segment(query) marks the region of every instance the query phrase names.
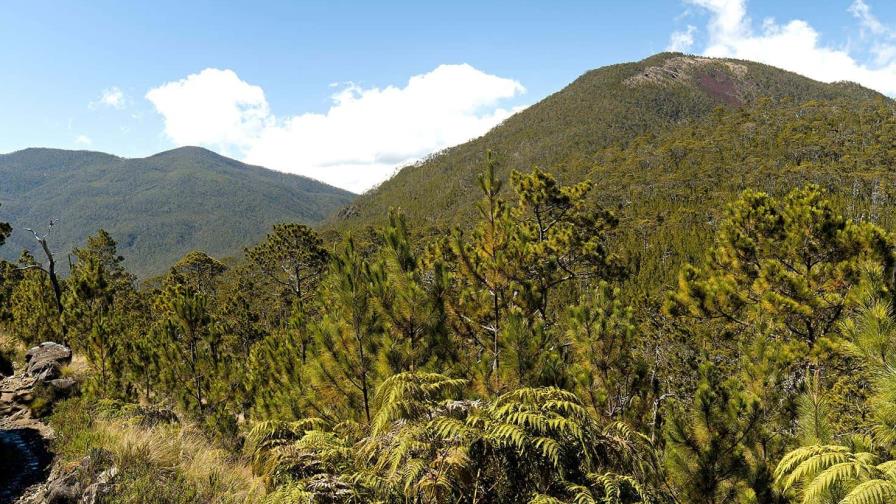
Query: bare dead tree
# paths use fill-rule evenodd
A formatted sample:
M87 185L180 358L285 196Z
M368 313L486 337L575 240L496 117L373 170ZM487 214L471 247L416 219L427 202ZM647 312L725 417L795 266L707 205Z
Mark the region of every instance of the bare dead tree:
M30 228L24 228L32 234L41 247L47 259L47 266L45 267L41 263L26 266L20 269L39 269L47 274L50 280L54 295L57 310L60 315L63 313L63 306L61 298L62 293L61 288L56 272L55 259L51 251L47 240L56 221L51 219L44 234L39 233Z

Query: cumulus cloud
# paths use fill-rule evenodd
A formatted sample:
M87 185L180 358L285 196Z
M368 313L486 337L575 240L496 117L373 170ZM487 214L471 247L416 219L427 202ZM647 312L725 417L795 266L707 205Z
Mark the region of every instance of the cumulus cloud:
M896 95L896 48L886 41L892 38L892 32L874 16L870 6L862 0L855 0L848 10L859 22L864 34L871 40L867 50L869 58L863 58L847 49L835 47L822 43L820 34L805 20L795 19L780 23L773 19L765 19L757 29L747 14L747 0L685 0L691 5L709 13L706 44L702 51L704 55L718 57L730 57L758 61L800 73L814 79L827 82L850 80L890 95Z
M279 118L272 114L261 88L244 82L231 70L208 69L179 81L169 83L149 91L146 96L164 118L166 135L177 145L205 145L240 157L247 162L306 176L355 191L366 190L391 176L397 168L433 152L468 140L486 132L517 110L499 106L502 101L525 93L524 87L517 81L488 74L466 64L440 66L428 73L414 76L402 87L394 86L365 88L354 84L338 85L327 113L309 113Z
M95 109L101 107L107 107L117 109L123 109L126 107L127 101L125 96L122 90L115 86L103 90L98 100L94 101L89 104L91 109Z
M83 134L79 134L74 140L75 145L84 146L88 146L92 144L92 139L88 136Z
M165 134L177 145L202 145L215 148L227 154L250 148L253 142L257 140L263 129L272 125L274 121L262 88L243 82L233 70L209 68L177 81L166 83L147 92L146 97L164 118Z

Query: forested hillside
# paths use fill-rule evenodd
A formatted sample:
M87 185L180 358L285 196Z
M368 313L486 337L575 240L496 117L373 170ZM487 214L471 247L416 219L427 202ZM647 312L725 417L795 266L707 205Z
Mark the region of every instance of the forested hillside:
M63 267L68 267L64 256L96 230L98 222L116 238L131 270L142 276L161 273L176 259L197 247L220 256L234 255L263 236L272 224L283 221L297 221L313 225L352 200L353 194L306 178L247 165L200 148L182 148L141 159L125 159L98 152L31 149L0 156L0 215L16 229L3 253L7 259L15 259L22 249L37 250L36 240L23 228L32 228L43 232L51 218L57 221L50 241Z
M495 152L501 161L497 174L505 178L513 170L528 170L535 166L551 170L562 180L575 183L592 175L596 165L601 165L603 151L608 147L623 148L639 136L658 134L705 119L719 106L726 109L751 108L764 98L772 100L772 109L783 100L795 102L840 100L846 107L889 100L875 92L850 83L825 84L773 67L749 61L703 58L673 53L663 53L638 62L610 66L587 72L565 88L510 118L481 138L446 150L417 165L405 168L392 178L357 200L334 225L346 230L370 223L382 224L390 207L401 207L412 221L423 225L464 224L473 215L476 181L486 150ZM607 164L603 168L617 177L624 177L630 167ZM598 198L616 188L601 185L601 178L596 178Z
M754 63L662 55L637 63L597 70L481 138L409 169L361 199L321 232L299 223L278 223L239 260L225 263L199 249L183 255L155 282L138 285L109 233L98 231L77 246L70 276L58 279L33 257L0 265L0 349L10 354L44 340L67 341L82 361L59 372L80 384L80 396L64 400L39 387L26 402L34 415L48 418L59 434L52 445L66 479L108 485L110 502L420 503L785 504L896 503L896 198L891 167L896 163L896 112L893 101L851 84L825 85Z

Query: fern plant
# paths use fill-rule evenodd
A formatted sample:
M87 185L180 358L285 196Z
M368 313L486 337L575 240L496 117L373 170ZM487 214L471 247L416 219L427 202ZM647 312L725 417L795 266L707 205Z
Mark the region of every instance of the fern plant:
M871 369L874 376L874 393L869 399L874 422L869 439L855 438L851 443L831 444L813 444L795 449L782 459L775 471L775 483L784 494L796 494L804 504L818 503L853 504L879 504L896 502L896 460L891 457L896 444L896 409L893 405L896 398L896 349L893 344L896 328L891 305L882 299L883 288L861 290L860 308L855 315L840 324L841 333L848 341L852 353ZM817 413L824 408L806 408L820 418L819 425L825 421ZM804 400L804 405L811 403L821 406L820 399ZM827 440L830 436L816 436L814 438Z
M875 454L865 451L853 451L848 446L834 445L816 445L798 448L783 458L775 472L776 483L783 492L794 492L801 496L801 502L805 504L825 503L852 504L886 504L896 501L896 460L881 461Z
M392 376L382 383L373 400L376 412L369 424L340 424L330 428L320 420L286 423L265 422L255 425L249 433L247 446L255 452L257 470L265 471L275 483L282 485L275 494L318 502L388 502L439 503L480 502L524 502L625 503L652 502L650 475L656 462L647 439L621 423L602 426L573 393L555 388L522 388L488 401L461 399L465 381L433 373L407 372Z

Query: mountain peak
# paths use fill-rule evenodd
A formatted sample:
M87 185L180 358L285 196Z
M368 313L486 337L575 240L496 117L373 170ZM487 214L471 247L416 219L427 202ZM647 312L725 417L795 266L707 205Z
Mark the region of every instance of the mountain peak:
M236 161L232 159L206 148L198 146L182 146L179 147L160 152L147 157L147 159L152 158L179 156L196 156L211 157L223 159L227 159L231 161Z
M360 197L353 205L353 211L339 223L340 228L382 223L390 207L402 207L411 215L432 215L426 209L438 209L439 217L429 217L430 221L444 220L459 223L469 217L478 194L475 187L476 174L482 169L482 155L487 149L495 152L504 159L499 175L506 178L511 170L529 170L534 166L550 169L564 180L573 181L582 177L598 154L610 146L624 147L643 134L656 134L709 117L717 107L735 108L749 107L760 102L760 98L794 102L839 100L856 104L884 98L879 93L854 84L826 84L768 65L742 60L713 58L675 53L660 53L636 62L617 64L589 71L558 92L512 116L484 136L434 155L424 162L404 169L374 190Z

